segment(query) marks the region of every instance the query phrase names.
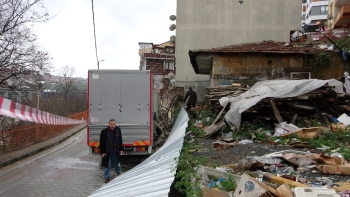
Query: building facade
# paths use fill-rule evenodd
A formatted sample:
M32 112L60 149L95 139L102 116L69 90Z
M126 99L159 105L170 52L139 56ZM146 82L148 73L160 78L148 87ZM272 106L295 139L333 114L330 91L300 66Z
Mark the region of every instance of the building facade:
M328 10L329 10L328 3L329 5L328 0L302 0L302 19L301 17L302 24L319 24L323 26L324 26L327 20Z
M154 88L157 92L165 86L171 86L174 80L176 72L175 59L175 45L168 41L161 44L157 44L141 42L139 44L140 65L139 70L150 70L153 75L154 81Z
M188 54L189 50L207 49L217 47L235 44L253 42L261 42L264 40L269 40L289 42L291 31L301 30L300 17L300 8L301 2L296 0L265 0L263 1L251 0L177 0L176 29L176 47L175 52L177 69L176 74L176 86L185 87L186 90L191 85L199 95L204 95L209 84L209 75L198 75L193 71ZM203 101L205 97L199 97L198 100Z
M328 25L333 29L341 27L345 27L344 28L350 24L350 5L348 0L329 0L329 6L328 21Z
M279 43L270 41L259 43L251 43L228 46L205 50L190 51L189 56L194 71L199 74L209 74L210 78L210 87L221 85L231 85L232 83L253 84L258 81L266 80L295 78L302 79L318 78L319 79L341 78L346 67L344 67L344 61L339 53L325 49L302 44L293 46L285 43ZM320 61L320 54L327 56L328 63L324 60Z
M19 103L25 101L33 99L33 95L34 97L36 95L38 91L33 89L25 88L21 89L11 90L7 88L0 88L0 96Z

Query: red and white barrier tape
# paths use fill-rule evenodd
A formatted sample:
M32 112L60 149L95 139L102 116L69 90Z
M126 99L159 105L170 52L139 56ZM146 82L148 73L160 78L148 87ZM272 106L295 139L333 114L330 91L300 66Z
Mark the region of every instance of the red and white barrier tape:
M19 103L12 101L2 97L0 97L0 115L13 118L18 119L25 121L33 122L37 123L53 125L67 125L80 124L85 122L84 120L80 120L72 119L52 114L39 110L36 109L29 106L23 105Z

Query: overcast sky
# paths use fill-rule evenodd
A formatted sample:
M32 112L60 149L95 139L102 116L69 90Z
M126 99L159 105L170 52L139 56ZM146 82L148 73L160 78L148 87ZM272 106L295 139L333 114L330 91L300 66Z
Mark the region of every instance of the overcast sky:
M94 0L95 21L96 29L98 56L100 60L105 60L100 63L100 69L138 69L139 65L138 42L151 42L158 44L168 41L171 35L176 33L169 30L169 26L176 21L169 21L169 15L176 15L176 0ZM87 78L87 69L97 69L94 40L92 15L91 0L44 0L44 3L47 8L50 15L55 17L48 22L38 25L35 30L39 38L39 42L44 49L50 53L53 58L52 63L55 71L51 73L56 75L59 68L66 65L71 67L75 67L75 77L82 77Z

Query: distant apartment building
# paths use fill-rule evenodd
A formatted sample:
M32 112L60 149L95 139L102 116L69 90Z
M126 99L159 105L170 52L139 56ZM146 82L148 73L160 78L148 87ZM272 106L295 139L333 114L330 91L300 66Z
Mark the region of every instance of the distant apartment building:
M328 0L302 0L302 10L301 21L302 25L307 24L319 24L322 26L324 26L327 20L328 10Z
M37 92L36 90L32 89L24 88L15 90L11 90L7 88L0 88L0 96L16 102L22 102L24 101L33 99L33 94L34 96Z
M175 77L176 72L175 59L175 45L168 41L161 44L157 44L142 42L139 43L140 66L139 69L142 70L150 70L153 76L155 81L154 85L156 90L162 89L165 86L170 86L172 81Z
M349 25L350 23L350 1L348 0L329 0L329 4L328 23L329 25L332 29L341 27L345 27Z

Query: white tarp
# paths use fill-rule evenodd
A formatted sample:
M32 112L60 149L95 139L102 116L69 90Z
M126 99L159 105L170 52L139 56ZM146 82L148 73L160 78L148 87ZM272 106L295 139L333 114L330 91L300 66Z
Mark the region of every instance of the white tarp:
M240 125L241 119L241 113L258 103L262 99L270 97L275 98L280 98L295 97L312 91L328 83L328 85L335 86L334 91L339 94L344 94L342 87L342 83L334 79L327 80L311 79L306 79L304 80L272 80L257 82L254 86L244 93L239 96L230 98L226 97L221 98L219 101L222 106L229 100L230 104L230 110L226 113L225 118L228 123L237 127L241 126Z

